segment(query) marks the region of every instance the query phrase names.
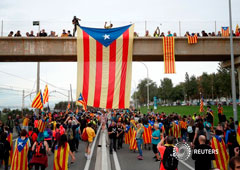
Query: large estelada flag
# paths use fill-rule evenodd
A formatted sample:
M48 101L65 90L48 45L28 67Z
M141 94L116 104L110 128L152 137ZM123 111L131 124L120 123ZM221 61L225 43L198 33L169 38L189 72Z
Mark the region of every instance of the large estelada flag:
M83 27L78 27L77 34L77 56L78 60L77 83L77 97L81 93L87 104L89 106L112 109L119 108L128 108L130 103L131 78L132 70L132 53L133 41L134 25L129 25L110 29L102 29Z
M167 74L171 74L176 72L175 69L175 55L174 48L175 50L174 45L174 37L164 37L163 40L163 44L164 60L164 73Z

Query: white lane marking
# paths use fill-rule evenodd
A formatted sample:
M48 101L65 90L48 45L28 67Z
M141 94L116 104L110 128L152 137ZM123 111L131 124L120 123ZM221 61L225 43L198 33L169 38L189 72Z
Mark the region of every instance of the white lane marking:
M121 170L121 169L118 159L117 154L114 150L113 152L113 156L115 167L116 170Z
M102 170L108 170L107 153L106 146L106 135L105 130L102 134Z
M180 162L184 165L191 170L195 170L195 169L185 162L181 160L178 161Z
M96 136L93 142L93 144L91 148L90 159L86 161L86 163L84 169L85 170L89 170L91 159L92 159L93 151L95 147L96 141L98 137L99 133L101 129L102 124L101 124L98 129Z

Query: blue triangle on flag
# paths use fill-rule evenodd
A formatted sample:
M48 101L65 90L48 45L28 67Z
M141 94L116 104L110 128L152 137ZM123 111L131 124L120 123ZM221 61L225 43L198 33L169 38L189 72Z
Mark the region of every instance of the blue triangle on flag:
M131 25L127 25L127 26L120 27L108 29L94 28L92 28L80 26L80 28L88 34L97 41L106 47L107 47L115 40L123 34Z
M229 27L222 27L222 29L226 31L228 28Z

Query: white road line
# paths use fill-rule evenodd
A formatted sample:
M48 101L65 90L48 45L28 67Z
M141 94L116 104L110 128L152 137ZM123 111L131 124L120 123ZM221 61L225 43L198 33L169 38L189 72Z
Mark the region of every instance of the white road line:
M118 159L117 154L114 150L113 152L113 156L115 167L116 170L121 170L121 169Z
M96 136L93 142L93 144L91 148L90 159L86 161L86 163L84 169L85 170L89 170L90 164L92 157L96 142L97 139L100 131L101 129L102 124L101 124L98 129Z
M109 168L108 167L107 156L106 141L106 135L105 130L102 134L102 169L100 170L108 170Z
M195 169L185 162L181 160L178 161L180 162L184 165L191 170L195 170Z

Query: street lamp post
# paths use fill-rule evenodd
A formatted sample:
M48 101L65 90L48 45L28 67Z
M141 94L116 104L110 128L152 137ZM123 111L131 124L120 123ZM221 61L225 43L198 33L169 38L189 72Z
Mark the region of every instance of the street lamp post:
M149 111L149 71L147 65L145 63L141 62L145 67L147 71L147 105Z
M231 0L229 0L229 15L230 31L230 41L231 57L231 72L232 88L232 95L233 105L234 121L235 123L238 119L237 116L237 112L236 95L236 89L235 76L234 72L235 73L234 63L234 59L233 42L232 25L232 19L231 4ZM235 125L235 130L237 127L237 125Z

